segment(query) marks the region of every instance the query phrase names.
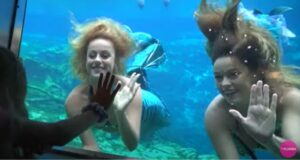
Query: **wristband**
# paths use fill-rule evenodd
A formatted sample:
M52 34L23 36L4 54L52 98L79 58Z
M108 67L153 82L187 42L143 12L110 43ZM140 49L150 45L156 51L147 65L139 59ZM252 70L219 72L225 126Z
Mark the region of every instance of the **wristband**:
M81 112L83 113L87 111L91 111L90 110L92 111L99 116L99 118L98 122L101 122L108 118L108 116L103 106L95 102L93 102L89 104L83 108L82 108Z

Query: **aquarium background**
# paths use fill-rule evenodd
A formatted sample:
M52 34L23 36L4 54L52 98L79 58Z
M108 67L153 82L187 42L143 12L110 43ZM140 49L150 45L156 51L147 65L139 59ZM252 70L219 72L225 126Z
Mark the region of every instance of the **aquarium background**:
M157 68L151 68L147 69L151 90L157 94L163 100L171 114L171 125L158 130L150 139L142 141L135 151L131 152L127 151L119 136L94 129L94 134L96 135L98 144L103 152L140 158L183 159L215 159L216 155L211 143L205 131L204 124L204 113L209 103L218 93L215 87L211 64L204 47L205 39L198 29L192 14L199 5L200 0L170 0L168 6L164 5L168 0L145 0L143 8L139 7L137 0L37 0L28 0L23 33L20 55L26 68L28 80L28 93L26 101L27 107L30 112L31 119L49 122L53 122L67 118L64 107L64 103L69 93L80 81L73 75L70 65L70 59L72 52L67 41L72 33L71 19L75 18L79 24L99 17L108 17L130 26L133 32L147 32L160 41L166 53L167 61ZM298 17L300 6L299 0L243 0L245 7L249 9L256 8L266 13L276 6L289 6L295 9L285 14L288 28L298 36L300 33ZM284 50L283 61L287 64L300 64L299 38L297 37L282 46ZM67 145L81 148L80 138L76 138ZM259 153L259 157L268 158L268 154Z

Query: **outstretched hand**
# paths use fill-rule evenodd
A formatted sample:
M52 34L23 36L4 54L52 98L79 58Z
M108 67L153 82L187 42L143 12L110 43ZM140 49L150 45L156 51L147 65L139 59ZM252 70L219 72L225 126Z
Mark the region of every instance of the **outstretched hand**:
M104 79L103 75L103 73L101 73L98 81L98 85L96 93L94 95L93 89L94 88L90 87L89 95L90 99L90 102L96 102L102 106L103 106L106 111L111 105L114 100L115 97L121 86L121 85L119 82L113 90L115 80L115 76L113 74L112 76L110 72L107 72ZM103 82L103 78L104 80ZM111 91L112 90L114 91Z
M136 93L140 86L141 85L136 85L136 82L140 75L140 74L133 73L130 78L129 82L118 92L114 101L114 106L115 111L119 111L121 112L125 111L129 104L135 96Z
M271 139L276 127L276 117L277 99L277 95L275 92L272 96L270 105L270 93L269 85L265 84L264 86L262 81L258 81L257 84L253 84L251 88L250 99L247 115L247 117L243 117L239 111L232 109L228 110L238 121L250 136L256 140L259 143L263 145L265 144Z

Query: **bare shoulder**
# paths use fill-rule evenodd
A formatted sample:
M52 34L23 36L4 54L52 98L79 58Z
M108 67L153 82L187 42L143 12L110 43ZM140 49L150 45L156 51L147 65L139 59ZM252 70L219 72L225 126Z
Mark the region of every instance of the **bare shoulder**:
M86 90L86 86L82 85L78 85L80 86L75 87L70 93L67 98L65 102L65 107L68 114L70 116L78 114L81 112L81 108L87 104L87 98L85 94L84 93Z
M225 112L225 102L224 98L220 95L217 95L210 103L205 113L206 118L212 117L219 116ZM207 117L208 116L210 117Z
M228 109L229 111L229 107L228 105L222 96L223 95L217 95L211 102L207 108L206 112L205 113L205 121L206 127L213 127L213 129L226 129L224 128L231 130L234 128L235 128L234 118L229 114Z
M289 90L288 91L286 94L286 97L294 99L292 98L298 98L299 100L300 96L300 90L297 88L292 88Z
M290 109L297 109L295 110L300 111L300 90L297 88L292 88L290 89L285 92L283 97L282 98L282 104L283 104L285 108Z
M84 89L83 85L79 85L75 87L69 94L65 102L66 106L67 105L71 103L75 100L79 98L83 91L83 87Z

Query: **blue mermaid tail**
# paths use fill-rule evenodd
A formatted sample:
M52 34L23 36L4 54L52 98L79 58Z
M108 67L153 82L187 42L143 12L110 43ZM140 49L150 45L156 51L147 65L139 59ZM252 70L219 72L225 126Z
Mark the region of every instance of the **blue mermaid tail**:
M160 97L156 94L150 91L149 83L148 82L146 70L152 68L156 68L163 64L166 60L166 56L162 46L161 45L158 40L154 38L149 34L142 32L136 32L132 33L130 28L128 26L127 29L131 34L135 41L136 45L136 49L134 53L130 58L129 56L127 63L126 72L128 76L135 72L141 74L137 82L141 84L142 92L142 104L143 110L142 108L141 133L141 138L146 139L152 136L154 132L161 128L170 125L170 115L165 105Z

